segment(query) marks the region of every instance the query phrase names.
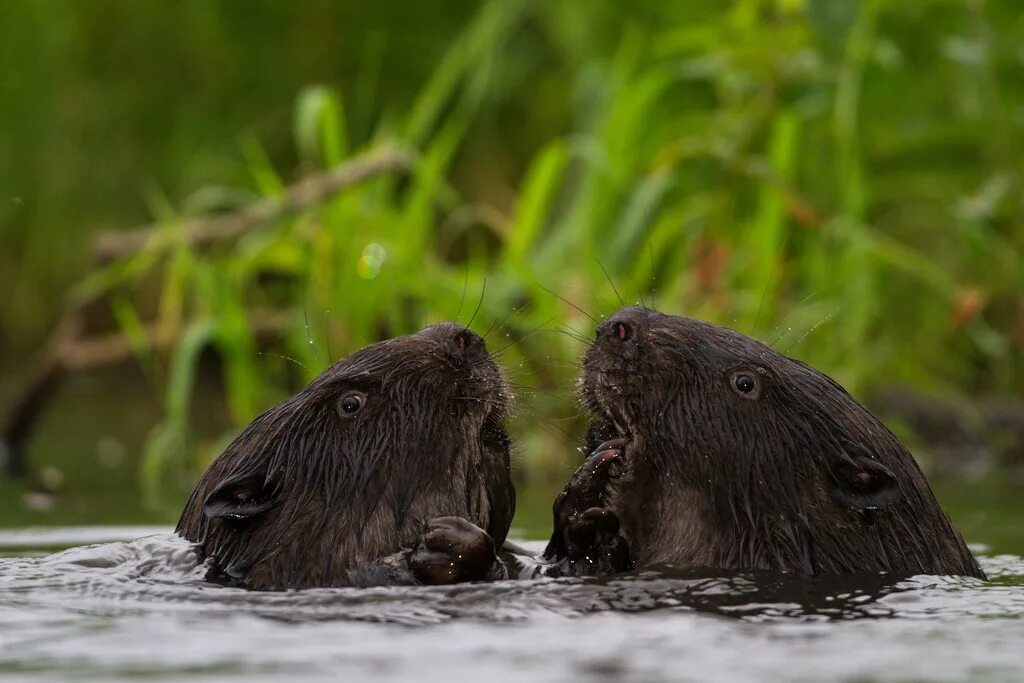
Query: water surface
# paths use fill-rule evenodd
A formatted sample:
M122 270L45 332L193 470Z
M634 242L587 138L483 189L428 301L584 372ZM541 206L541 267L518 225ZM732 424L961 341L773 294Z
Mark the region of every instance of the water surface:
M753 574L705 575L664 570L608 580L549 580L459 586L321 590L261 594L206 584L189 546L161 528L95 528L0 531L0 673L27 680L108 679L158 676L165 680L282 680L284 676L331 680L420 681L487 680L497 681L840 680L1024 680L1024 561L1019 556L983 554L980 561L992 580L920 576L897 582L877 575L814 579ZM75 546L53 554L54 547Z

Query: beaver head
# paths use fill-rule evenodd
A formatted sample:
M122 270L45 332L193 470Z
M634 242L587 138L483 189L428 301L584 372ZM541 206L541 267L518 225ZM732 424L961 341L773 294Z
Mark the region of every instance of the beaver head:
M596 338L586 355L581 381L582 402L594 415L588 433L588 451L609 439L625 437L626 474L612 485L609 505L622 517L622 527L637 564L666 563L734 569L760 569L809 573L875 572L983 575L976 562L935 499L913 457L875 416L826 375L738 332L697 320L632 306L618 311L598 327Z
M499 547L505 538L514 512L514 494L509 473L509 440L501 424L510 399L505 379L479 336L460 325L446 323L367 347L333 364L299 393L268 410L243 431L211 465L191 495L177 528L222 575L256 589L344 585L352 568L411 544L427 519L444 515L463 517L489 532Z

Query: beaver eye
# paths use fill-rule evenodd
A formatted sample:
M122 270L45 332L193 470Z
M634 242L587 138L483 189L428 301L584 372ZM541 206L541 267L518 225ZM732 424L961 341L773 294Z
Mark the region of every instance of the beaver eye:
M629 326L624 323L620 322L615 325L615 332L618 337L621 341L626 341L630 338L631 334L631 330Z
M337 406L339 414L343 417L350 417L358 413L364 404L366 399L365 395L359 392L352 392L342 396L338 401Z
M733 375L731 379L731 384L734 389L742 398L755 399L759 397L761 392L761 383L756 374L745 372L738 372Z

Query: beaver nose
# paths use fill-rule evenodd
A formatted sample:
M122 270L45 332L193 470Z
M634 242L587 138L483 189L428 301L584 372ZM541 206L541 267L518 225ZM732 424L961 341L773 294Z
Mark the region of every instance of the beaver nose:
M627 323L623 321L617 321L612 325L611 334L618 338L621 341L626 341L633 335L633 328Z
M646 310L639 307L629 307L620 310L614 314L605 322L597 328L597 339L605 338L611 341L626 342L632 338L638 326L646 316Z
M472 361L487 355L484 339L468 328L460 328L455 331L452 337L452 342L455 348L456 355L467 361Z

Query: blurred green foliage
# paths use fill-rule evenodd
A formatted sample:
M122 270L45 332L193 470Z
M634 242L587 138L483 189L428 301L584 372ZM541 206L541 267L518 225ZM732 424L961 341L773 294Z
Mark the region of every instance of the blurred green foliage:
M196 453L189 427L192 386L204 345L221 352L226 403L237 428L327 365L330 356L443 319L469 320L499 349L521 396L523 471L536 471L565 454L574 364L596 317L634 300L734 326L820 367L855 389L883 381L956 391L1018 393L1024 388L1024 242L1021 146L1024 113L1024 19L1015 0L752 0L676 3L495 0L483 3L346 3L216 2L137 5L100 0L93 2L10 2L0 8L2 138L0 223L3 330L13 348L30 346L54 319L64 288L87 272L90 228L158 219L165 237L135 256L91 274L71 296L109 295L121 328L133 338L150 315L184 340L166 360L138 351L164 401L166 419L150 437L143 478L155 499L164 473ZM398 145L416 155L411 174L376 177L296 216L264 226L228 248L191 249L175 238L181 221L278 195L293 180L383 145ZM261 311L284 308L295 315L281 355L261 354L248 324ZM217 453L213 444L193 465Z

